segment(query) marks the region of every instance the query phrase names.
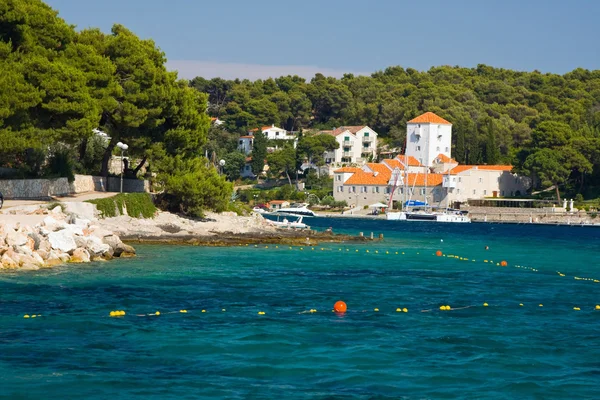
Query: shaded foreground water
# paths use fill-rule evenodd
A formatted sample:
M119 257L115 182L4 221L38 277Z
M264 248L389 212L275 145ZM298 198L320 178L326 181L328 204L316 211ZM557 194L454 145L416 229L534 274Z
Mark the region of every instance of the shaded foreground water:
M139 258L12 275L0 274L0 398L172 399L179 398L508 398L597 398L600 379L600 311L594 309L600 302L600 251L600 229L593 228L487 224L451 225L373 221L310 219L309 224L346 232L385 233L384 242L307 248L275 246L220 248L138 246ZM349 305L344 316L330 312L334 301L341 299ZM108 318L110 310L126 310L124 318ZM433 256L437 249L464 259ZM503 259L510 263L506 269L495 265ZM440 304L459 309L440 312ZM158 311L160 316L137 316ZM22 315L43 315L25 320ZM405 306L409 312L395 312Z

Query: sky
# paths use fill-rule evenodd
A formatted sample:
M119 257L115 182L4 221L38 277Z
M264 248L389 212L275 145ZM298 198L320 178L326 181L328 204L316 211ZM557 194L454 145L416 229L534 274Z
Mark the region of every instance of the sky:
M124 25L142 38L152 38L168 58L167 68L179 71L180 78L206 77L261 79L292 74L310 78L317 72L338 77L346 73L367 75L390 66L398 65L422 70L441 65L472 67L480 64L526 71L535 70L563 74L576 68L598 69L600 62L600 45L596 20L600 13L600 0L428 0L424 1L386 0L169 0L45 0L64 20L80 29L96 26L107 33L115 22Z

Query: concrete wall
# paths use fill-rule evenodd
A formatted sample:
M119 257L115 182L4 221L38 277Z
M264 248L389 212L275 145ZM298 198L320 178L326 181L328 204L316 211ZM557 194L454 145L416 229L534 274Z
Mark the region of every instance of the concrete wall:
M0 180L0 189L5 199L44 199L94 191L120 192L120 178L113 177L109 177L107 182L105 178L95 176L75 175L75 182L69 183L67 178L47 179L28 179ZM133 179L123 179L123 192L150 192L150 187L148 181Z
M39 199L48 198L54 196L64 196L70 194L71 189L67 178L59 178L55 179L30 179L0 180L0 189L5 199Z

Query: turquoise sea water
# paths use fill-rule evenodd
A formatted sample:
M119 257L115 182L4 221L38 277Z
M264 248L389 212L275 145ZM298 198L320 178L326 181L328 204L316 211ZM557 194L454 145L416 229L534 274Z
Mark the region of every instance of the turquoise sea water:
M555 399L598 398L600 375L600 312L593 309L600 301L600 273L600 228L478 224L462 225L331 219L307 219L310 225L353 233L384 233L386 239L379 243L331 245L290 249L286 246L217 248L138 246L139 258L17 274L0 274L0 399L131 399L191 399L204 398L315 399L534 398ZM349 310L344 316L331 312L332 305L339 299L346 301ZM437 249L469 260L433 256ZM108 318L110 310L126 310L124 318ZM440 311L439 306L448 304L456 310ZM495 264L503 259L510 264L505 269ZM160 311L161 316L137 316ZM23 314L43 315L25 320ZM395 311L406 306L408 313Z

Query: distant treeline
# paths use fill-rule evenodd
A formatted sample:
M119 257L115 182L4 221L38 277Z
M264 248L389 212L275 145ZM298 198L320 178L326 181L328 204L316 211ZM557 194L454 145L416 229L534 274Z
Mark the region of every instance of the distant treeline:
M375 129L391 147L404 147L406 122L423 112L432 111L453 123L453 155L460 163L512 163L520 171L533 175L540 186L570 183L573 190L578 193L591 183L599 183L600 145L600 70L593 71L578 69L564 75L521 72L481 65L474 68L442 66L422 72L410 68L392 67L368 76L345 75L338 79L317 74L309 81L295 75L256 81L194 78L191 86L209 95L209 114L224 120L226 129L233 132L244 132L250 128L273 123L288 130L329 129L337 126L366 124ZM589 180L583 177L593 175Z

